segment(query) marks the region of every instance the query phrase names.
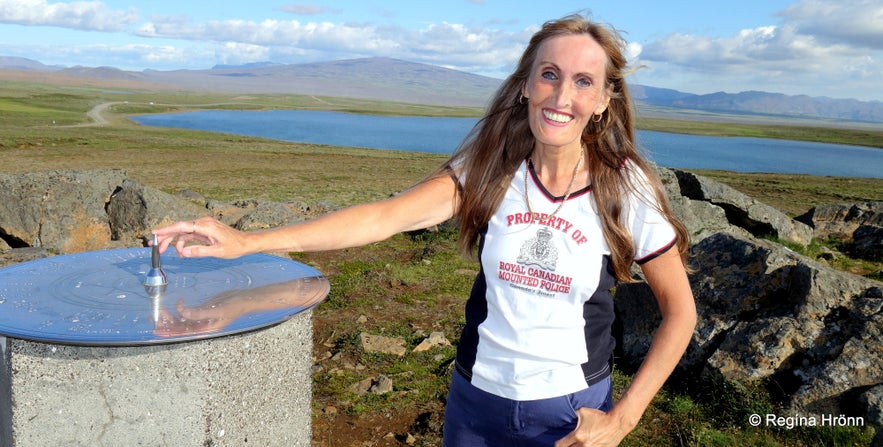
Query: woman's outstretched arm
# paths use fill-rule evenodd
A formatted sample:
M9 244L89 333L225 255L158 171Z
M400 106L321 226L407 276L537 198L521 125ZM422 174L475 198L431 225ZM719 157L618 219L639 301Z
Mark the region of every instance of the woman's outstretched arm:
M426 228L443 222L454 215L458 200L456 184L450 176L440 175L426 180L395 196L384 200L348 207L311 220L272 229L254 232L243 232L224 224L213 218L207 217L193 221L179 222L154 230L162 252L173 244L181 257L203 257L234 258L253 253L282 251L303 252L312 252L361 246L382 240L400 232Z

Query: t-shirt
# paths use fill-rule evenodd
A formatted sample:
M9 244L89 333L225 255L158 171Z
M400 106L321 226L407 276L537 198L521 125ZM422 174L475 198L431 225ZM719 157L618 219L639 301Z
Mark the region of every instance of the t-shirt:
M515 400L530 400L554 397L576 392L608 376L615 343L610 331L614 316L611 290L615 280L609 258L610 251L604 239L590 187L574 192L554 216L550 216L564 198L554 197L541 185L526 161L516 173L502 202L479 238L480 270L466 305L466 322L457 351L456 368L475 386L492 394ZM671 225L657 210L645 178L632 163L626 162L621 169L630 169L639 190L629 196L626 223L634 239L636 263L646 262L675 245L676 235ZM524 197L525 177L527 168L529 201L536 218L529 213Z

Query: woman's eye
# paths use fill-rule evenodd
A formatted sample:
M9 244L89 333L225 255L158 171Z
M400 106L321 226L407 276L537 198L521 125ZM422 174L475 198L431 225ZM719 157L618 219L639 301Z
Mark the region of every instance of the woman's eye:
M545 79L550 80L556 80L558 79L556 74L550 71L544 71L541 76Z
M586 78L581 78L576 81L577 86L581 87L582 88L587 88L592 86L592 81Z

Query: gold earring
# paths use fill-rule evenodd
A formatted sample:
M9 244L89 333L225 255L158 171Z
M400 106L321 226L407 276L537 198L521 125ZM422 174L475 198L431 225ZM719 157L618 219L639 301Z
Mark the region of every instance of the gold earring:
M603 118L603 112L600 114L594 114L592 120L593 123L600 123Z
M518 103L522 105L526 103L529 99L522 94L520 94L520 96L518 100Z

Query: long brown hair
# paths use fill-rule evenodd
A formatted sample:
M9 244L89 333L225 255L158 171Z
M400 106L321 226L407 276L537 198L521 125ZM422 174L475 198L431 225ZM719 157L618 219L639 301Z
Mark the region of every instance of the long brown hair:
M688 246L688 235L685 228L671 213L664 190L650 165L639 153L636 146L631 98L624 78L626 74L625 42L615 30L589 20L580 15L571 15L561 19L547 22L532 37L514 73L507 78L493 97L486 114L475 126L445 166L449 169L453 165L465 175L458 215L460 222L459 246L463 253L473 257L482 231L501 202L518 167L533 152L535 141L528 124L527 107L521 99L522 89L527 82L540 47L548 39L564 35L587 34L599 43L607 55L605 88L611 99L599 123L589 122L582 135L592 192L602 224L604 238L610 248L613 268L618 281L630 281L630 266L634 261L634 243L627 228L623 224L627 194L636 189L632 183L634 176L624 166L634 165L650 180L659 210L673 225L678 235L678 249L684 259Z

